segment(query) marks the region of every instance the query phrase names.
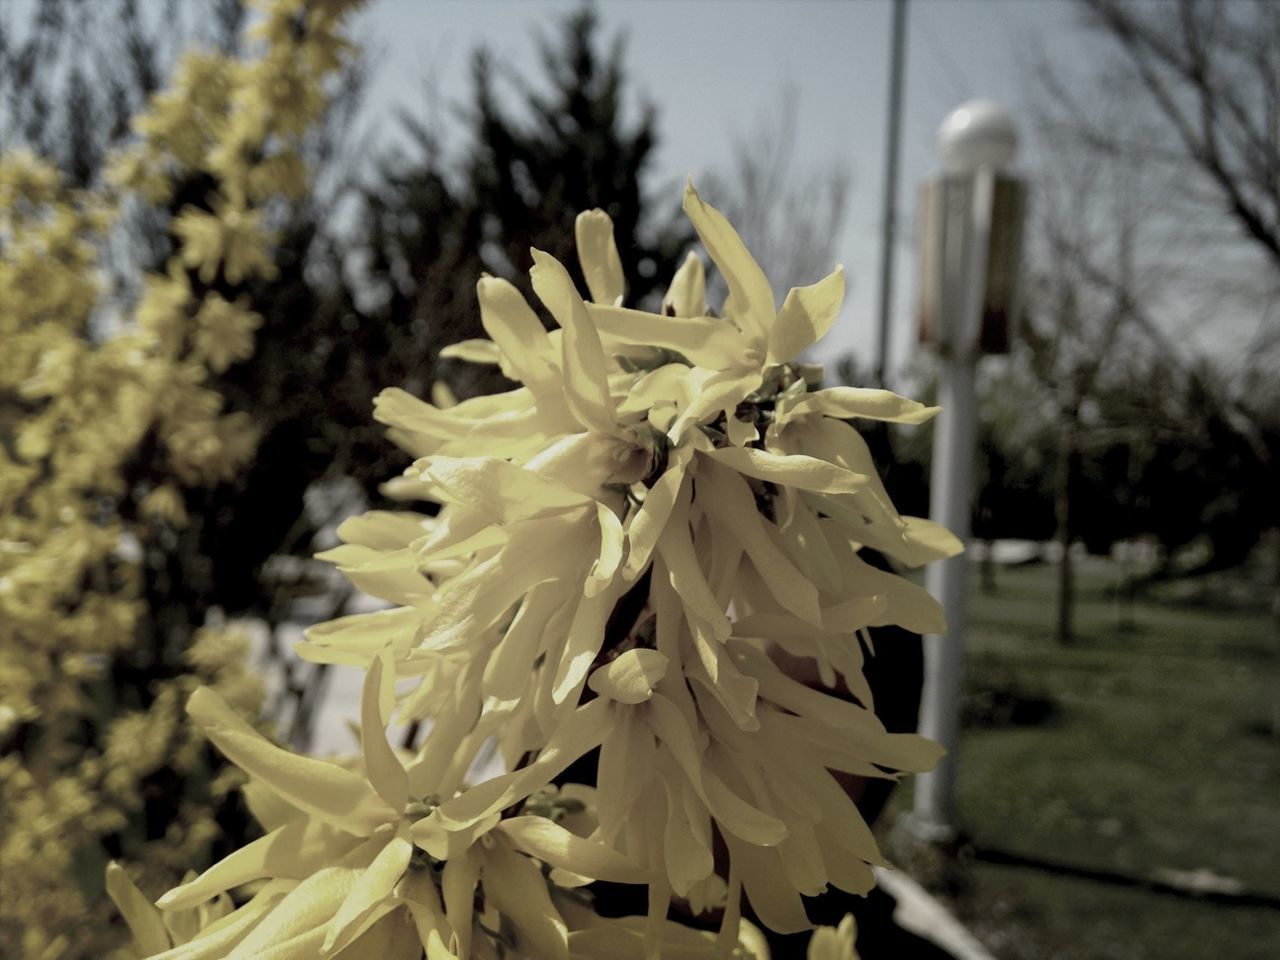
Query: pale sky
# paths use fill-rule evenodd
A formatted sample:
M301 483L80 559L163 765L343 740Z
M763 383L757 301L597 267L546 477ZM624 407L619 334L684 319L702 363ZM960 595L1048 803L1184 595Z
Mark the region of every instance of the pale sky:
M686 175L702 183L708 170L729 171L734 141L756 130L761 119L776 115L786 90L795 91L797 109L794 163L798 175L841 165L850 175L853 189L834 259L845 266L850 290L843 315L819 356L825 359L853 349L866 364L875 349L891 10L891 0L597 0L604 40L625 34L631 92L656 104L660 141L649 190L667 185L672 208L678 207ZM1079 13L1070 0L908 0L897 267L891 337L894 368L909 362L915 348L912 315L915 286L912 238L918 184L937 168L935 134L945 114L965 100L979 96L1003 102L1020 119L1027 117L1033 63L1043 54L1055 61L1087 66L1096 59L1097 41L1079 27ZM375 0L358 16L356 32L373 67L364 120L370 154L395 136L397 106L421 112L429 88L442 108L467 100L471 53L482 43L522 76L540 77L536 36L553 36L559 18L581 6L579 0ZM34 0L2 0L20 23L36 9ZM1034 186L1038 157L1024 148L1017 165ZM153 16L166 8L157 0L142 0Z
M735 136L753 131L759 118L774 112L785 87L798 93L796 168L800 170L843 164L853 178L850 206L836 252L849 277L850 293L825 357L854 348L864 361L871 356L875 336L891 8L886 0L606 0L597 4L605 38L624 31L628 41L627 62L634 89L657 105L660 140L653 185L670 184L670 204L678 206L684 177L727 166ZM950 109L973 96L992 98L1023 114L1030 66L1041 48L1057 58L1086 44L1074 7L1060 0L909 0L899 205L900 236L892 339L895 367L908 359L913 346L914 252L910 241L918 182L936 169L936 128ZM445 103L461 101L467 92L470 52L482 42L524 76L539 76L535 36L553 31L557 17L580 4L555 0L376 0L361 18L361 31L378 63L368 105L386 133L393 104L420 107L426 79ZM1033 175L1036 159L1024 151L1018 166Z

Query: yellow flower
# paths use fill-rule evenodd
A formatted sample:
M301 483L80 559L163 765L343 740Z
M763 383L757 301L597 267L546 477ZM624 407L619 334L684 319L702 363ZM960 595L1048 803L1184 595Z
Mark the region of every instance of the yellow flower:
M269 881L252 901L230 916L217 930L235 931L207 945L206 951L159 953L167 960L191 956L240 960L275 950L282 956L383 956L374 947L385 939L408 957L423 949L460 957L471 957L473 940L496 934L472 911L478 885L483 885L486 901L506 918L530 958L567 957L567 927L552 904L534 857L586 879L642 882L646 874L606 847L580 838L541 816L481 817L454 833L437 829L428 815L440 802L440 773L448 768L428 753L407 767L387 741L385 727L394 701L393 674L386 654L374 659L365 677L361 714L362 772L333 763L294 755L270 744L206 688L195 692L187 709L208 738L250 776L250 804L270 832L162 897L158 905L167 912L191 910L251 881ZM233 919L244 911L252 918L240 925ZM413 951L400 941L412 938Z
M193 53L180 60L171 88L153 95L146 111L135 118L134 125L143 142L153 149L161 149L182 170L199 170L215 130L227 113L227 101L231 86L232 61L218 53ZM115 169L116 181L146 188L146 174L141 166L132 166L123 161ZM148 159L153 166L158 158L153 154Z
M135 321L147 340L154 342L166 356L176 356L185 337L192 294L189 277L176 261L170 263L168 274L147 276L145 290L136 308Z
M182 481L190 485L212 485L230 480L252 456L257 444L258 430L249 414L237 412L221 416L201 416L193 409L182 419L174 418L163 423L161 433L173 459L173 468ZM195 396L217 396L210 392Z
M855 948L856 928L853 915L846 915L837 927L818 927L811 939L807 954L808 960L860 960Z
M790 363L829 330L839 313L845 289L842 267L814 285L790 290L781 308L776 310L773 291L763 271L724 216L702 200L690 182L685 191L684 209L706 250L726 281L730 293L721 318L709 316L703 299L705 288L702 263L692 254L678 274L663 305L671 316L654 317L597 300L589 309L606 344L622 348L647 345L673 352L689 397L666 429L676 443L687 428L723 416L731 439L736 445L755 438L752 424L743 424L735 414L739 404L762 386L769 371Z
M0 837L0 953L34 957L115 956L120 926L101 922L100 887L79 881L105 837L113 837L144 884L171 882L213 842L216 826L208 800L233 786L234 770L207 781L202 743L179 719L180 705L200 678L213 684L240 709L253 709L258 693L234 638L203 630L190 650L166 652L173 675L145 693L149 708L114 718L112 698L90 697L114 663L129 670L152 663L154 651L133 649L155 625L145 615L139 550L169 550L157 520L180 527L186 518L181 486L226 480L242 470L256 448L259 431L247 411L228 412L210 377L250 353L257 319L230 292L194 301L187 269L232 285L273 273L266 210L307 188L298 152L302 137L326 104L327 78L345 46L339 34L347 2L272 4L266 18L291 26L244 61L223 53L194 53L179 60L172 82L134 119L135 138L105 163L103 186L72 190L52 164L23 153L0 155L0 430L0 585L0 724L17 749L0 758L0 802L13 821ZM163 206L193 169L212 177L208 211L185 210L173 223L183 247L161 275L142 278L142 296L131 312L118 314L102 270L114 223L134 199ZM161 838L140 829L142 778L161 770L182 789ZM171 946L184 943L192 923L170 917ZM259 106L250 123L231 112L250 100ZM161 440L155 457L139 447L149 435ZM265 79L278 81L269 91L255 89ZM146 478L136 483L140 455Z
M174 219L173 232L182 240L182 257L187 266L197 270L203 283L212 283L220 269L229 284L236 285L256 275L271 279L277 271L268 251L268 239L262 229L262 211L246 209L236 202L220 201L211 213L188 206Z
M921 422L935 411L881 390L820 389L816 372L795 360L835 320L843 293L842 272L788 294L779 310L764 275L726 220L688 188L684 207L731 291L720 317L706 310L703 264L693 255L676 275L659 315L630 310L609 217L593 210L577 218L578 256L592 299L584 302L562 263L534 250L533 290L559 327L549 333L512 284L485 276L476 287L487 338L453 346L446 355L497 366L520 387L502 395L430 404L393 389L377 398L377 416L416 461L387 492L442 505L437 517L377 510L341 526L343 545L326 554L360 588L393 606L311 627L298 651L310 660L366 667L361 723L362 768L298 757L270 745L209 692L197 692L189 710L213 742L251 777L247 793L270 833L161 899L170 910L193 906L249 881L265 881L240 940L198 956L332 956L381 944L430 957L515 957L764 956L738 916L743 892L766 925L787 932L810 928L800 898L833 887L865 893L881 858L871 833L829 771L884 777L931 768L940 750L920 737L888 733L877 719L862 669L869 628L887 624L941 630L939 606L914 584L868 565L857 554L869 546L912 566L959 550L949 533L895 511L851 419ZM647 885L650 909L645 920L601 921L564 892L597 879ZM812 659L828 686L844 681L857 703L803 686L774 665L772 649ZM673 893L699 909L725 904L720 932L706 936L665 922ZM392 750L384 733L395 709L397 722L426 721L426 741L409 757ZM596 790L554 791L548 786L578 759L598 753ZM852 921L814 937L814 958L852 957ZM508 772L473 783L467 774L489 741L498 748ZM189 429L175 429L168 443L195 465L203 457ZM719 834L728 849L727 875L718 874L712 839Z
M495 737L512 773L464 789L465 760L453 760L439 806L414 828L416 839L438 857L522 803L579 757L599 748L598 818L590 839L628 858L649 875L652 940L673 892L698 905L746 893L767 925L787 932L809 927L799 897L833 886L865 893L880 857L869 831L828 769L878 777L931 768L939 750L919 737L888 734L875 718L862 666L866 629L888 623L932 632L942 628L939 607L923 590L858 558L865 545L912 565L956 552L960 544L939 527L896 513L850 418L921 422L935 412L885 391L818 388L813 371L793 362L835 319L843 292L842 273L791 292L777 311L768 282L726 220L688 188L684 206L731 290L721 318L707 312L701 263L691 256L674 279L663 316L629 310L610 222L599 210L578 217L579 258L594 302L583 302L562 264L534 250L533 288L560 328L548 334L512 285L489 277L478 282L482 322L492 340L464 342L447 352L477 362L498 364L521 388L440 408L393 390L379 396L376 414L418 460L392 488L397 495L444 504L437 520L374 514L339 531L349 544L330 554L358 586L399 606L313 628L300 651L307 658L364 665L384 646L394 652L396 671L418 684L403 700L401 716L433 723L423 755L472 757L484 738ZM810 690L781 673L766 653L771 646L813 659L828 685L842 678L860 701L856 705ZM727 890L712 861L712 823L730 848ZM734 915L727 917L721 943L733 941Z
M140 503L140 510L146 518L163 521L178 530L187 525L188 518L183 497L174 485L166 483L154 488Z
M253 333L261 324L263 318L245 307L243 301L231 303L215 292L207 294L195 318L197 326L194 339L195 355L204 360L212 371L219 374L236 361L247 359L253 352Z
M216 924L234 912L232 901L225 893L208 902L186 910L162 913L141 892L121 865L111 861L106 870L106 891L127 923L134 944L144 955L161 954L173 947L188 944L199 935L208 931Z

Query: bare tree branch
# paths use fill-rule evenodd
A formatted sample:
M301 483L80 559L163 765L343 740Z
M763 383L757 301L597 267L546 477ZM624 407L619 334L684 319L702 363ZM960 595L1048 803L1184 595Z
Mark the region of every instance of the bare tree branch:
M760 116L749 132L737 135L734 142L734 162L730 170L713 172L707 179L706 191L737 227L759 261L770 264L776 295L782 296L790 286L815 282L834 268L837 240L846 216L851 179L848 171L839 165L805 169L798 166L794 155L798 92L793 87L783 91L774 109Z
M1116 0L1080 0L1096 22L1115 41L1158 112L1173 131L1190 161L1216 186L1230 214L1249 237L1262 248L1275 267L1280 268L1280 153L1276 149L1275 101L1278 93L1274 79L1280 57L1280 24L1264 6L1256 6L1252 30L1232 29L1239 7L1196 0L1179 0L1176 18L1168 16L1166 7L1155 13L1141 13L1132 5ZM1252 76L1230 72L1224 61L1252 48L1244 63L1253 70Z

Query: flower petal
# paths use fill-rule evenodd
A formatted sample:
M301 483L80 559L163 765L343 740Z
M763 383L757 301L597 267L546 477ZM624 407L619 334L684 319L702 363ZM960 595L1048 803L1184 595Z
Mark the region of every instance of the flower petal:
M844 916L838 927L822 926L814 931L809 944L807 960L859 960L855 948L856 931L853 914Z
M436 878L431 871L409 869L396 887L396 894L404 903L412 918L421 944L426 944L433 932L447 939L452 933L445 915L445 910L438 891Z
M457 956L463 958L469 957L473 922L475 891L480 875L480 862L475 854L469 851L447 860L442 873L441 891L447 917L455 933L448 948Z
M832 494L852 493L866 486L867 477L826 461L803 455L780 455L748 447L724 447L713 451L708 455L744 475L792 488Z
M496 343L489 339L475 338L455 342L446 346L440 350L439 357L443 359L457 359L472 363L486 365L497 365L501 359L501 353Z
M423 946L414 923L410 910L399 910L399 905L393 901L383 904L374 914L374 920L366 920L366 929L344 948L330 955L335 960L422 960Z
M684 262L675 274L661 305L663 313L684 318L704 316L707 312L705 293L705 269L701 259L694 251L689 251Z
M821 625L821 615L816 588L794 565L770 534L771 526L759 513L752 493L740 475L708 458L700 464L698 501L727 534L740 543L776 600L785 608L810 623Z
M223 892L252 881L264 878L303 880L320 869L341 859L359 843L358 839L317 820L297 819L240 848L206 870L201 875L170 890L159 899L158 905L165 910L182 910L198 905Z
M445 946L438 930L432 929L425 944L426 952L426 960L459 960L459 956L447 947Z
M722 758L710 756L711 764L703 773L703 785L709 809L727 836L739 837L754 847L773 847L787 838L788 831L784 822L751 804L727 786L715 768L723 763Z
M588 575L586 589L589 596L599 592L611 582L622 562L625 539L623 527L615 512L605 504L597 502L596 507L597 517L600 534L600 548L599 555Z
M598 304L620 305L625 293L625 280L615 239L613 221L602 209L580 212L575 221L576 245L580 264L593 300Z
M609 702L597 699L574 710L541 750L537 760L522 769L512 771L479 784L441 804L428 818L415 826L415 838L418 826L431 821L452 829L469 826L497 813L549 782L579 757L598 746L614 725Z
M725 431L731 445L735 447L743 447L759 439L759 432L754 423L739 419L735 411L726 410L726 418Z
M186 711L223 754L252 777L270 788L294 806L340 829L358 836L368 836L379 826L398 817L398 812L388 807L363 777L330 763L293 754L272 744L248 725L211 689L202 686L191 695Z
M598 694L621 703L632 704L644 702L652 696L655 687L666 674L669 661L665 655L653 649L631 649L623 653L608 664L593 672L588 683L589 687Z
M487 334L495 342L516 376L540 400L560 391L559 374L549 363L555 356L549 337L542 323L516 287L508 281L486 276L477 283L477 293L481 315L481 322Z
M481 875L486 901L514 926L519 940L527 954L542 960L568 960L567 926L549 898L546 880L534 862L512 849L505 843L497 843L482 852L483 864Z
M945 614L940 603L921 586L905 578L878 569L855 557L848 573L867 584L863 592L871 594L883 594L887 601L883 612L874 618L867 626L898 625L914 633L938 635L946 632Z
M683 208L709 255L723 276L729 289L729 298L724 310L726 316L738 322L744 334L764 347L775 316L775 304L772 290L764 273L728 220L716 209L703 201L689 180L685 189Z
M777 851L759 847L743 841L729 833L725 837L735 869L740 874L747 897L760 920L766 926L778 933L797 933L812 928L805 911L800 896L787 881L781 867Z
M589 498L556 481L503 459L492 457L456 457L430 456L416 461L413 468L421 473L421 478L437 486L454 501L483 514L498 523L508 523L546 513L561 512L590 503Z
M624 883L645 883L649 878L649 873L606 845L577 836L549 819L535 816L519 816L502 821L497 829L506 834L519 850L553 867L601 881Z
M786 363L794 359L828 332L839 314L845 294L844 267L838 266L835 271L819 282L809 286L793 288L787 295L770 331L768 345L767 362L771 364Z
M224 960L228 953L258 925L264 916L268 915L286 894L288 887L284 882L268 884L258 891L250 901L227 915L205 927L195 940L149 957L149 960Z
M714 859L711 847L691 824L689 807L700 807L701 817L707 818L706 809L697 802L686 805L684 794L692 791L686 779L676 771L664 772L663 781L667 799L667 814L663 840L664 858L668 877L677 896L686 897L693 885L714 872Z
M589 305L588 310L603 339L621 344L655 346L678 353L695 365L715 370L745 365L749 344L738 330L726 320L708 317L666 317L642 311L610 306Z
M226 960L260 960L265 956L293 956L280 950L291 941L302 940L311 951L295 954L300 958L317 956L324 934L324 928L355 883L357 871L348 867L335 866L322 869L306 879L286 895L254 929L227 956Z
M690 427L713 420L721 413L728 413L757 388L761 381L759 369L736 367L719 371L704 379L692 401L679 414L666 431L674 444L678 444Z
M454 411L446 412L417 398L400 388L385 388L374 399L374 417L377 421L393 427L430 437L450 438L455 439L465 436L471 425L457 415Z
M397 607L342 617L307 627L303 633L307 640L295 646L295 651L304 659L314 662L334 662L363 667L382 649L389 645L401 655L408 652L414 641L418 630L430 615L430 611L412 607Z
M576 516L561 516L524 522L514 529L510 541L499 552L476 564L448 583L441 596L439 612L424 631L420 646L430 651L440 651L473 643L480 634L496 624L522 598L539 583L567 578L579 563L580 553L575 552L582 527Z
M622 575L628 580L635 580L648 564L654 549L667 525L674 505L680 496L688 497L685 481L686 468L693 451L688 447L682 447L674 451L666 470L648 491L640 508L627 522L628 552Z
M928 560L941 559L958 555L964 550L964 543L944 526L931 520L917 517L902 517L906 527L903 535L908 542L926 552Z
M569 630L552 688L552 699L555 704L563 703L580 688L601 646L607 621L616 601L622 592L622 582L608 586L603 592L585 597L580 603Z
M391 838L370 864L358 876L328 926L323 946L325 952L340 950L362 931L363 921L388 898L408 867L414 846L406 837L396 836Z
M658 540L658 551L667 569L670 586L679 594L687 614L707 624L717 640L723 642L731 633L731 626L723 606L708 583L690 534L690 485L684 485L681 489L662 537Z
M870 388L832 387L803 395L793 400L785 399L779 402L778 419L779 424L806 414L819 414L840 419L861 418L908 424L925 423L939 412L940 407L929 407L886 390Z
M170 939L160 912L140 891L124 869L116 861L111 861L106 868L106 891L126 921L135 944L146 955L163 952L170 948Z
M596 804L602 840L612 842L640 796L652 769L656 751L653 734L649 726L635 717L631 712L620 712L617 725L603 738L598 766Z
M345 543L356 544L381 550L396 550L404 547L427 534L434 526L434 519L418 513L377 510L370 510L361 515L350 517L342 522L337 529L338 536Z
M366 770L370 782L379 795L393 810L402 811L408 800L408 779L404 768L387 740L386 726L395 703L395 672L388 649L384 648L369 664L364 681L361 708L361 740Z
M686 667L686 672L691 679L697 679L726 711L738 728L745 730L757 730L756 707L758 685L755 680L742 674L722 644L702 644L695 633L695 643L698 647L700 662Z
M565 268L550 255L533 249L534 266L530 272L535 291L562 329L562 366L566 396L569 407L582 425L607 434L616 432L615 409L608 385L606 359L595 327L584 303Z
M550 582L535 586L525 598L511 623L506 629L502 642L485 666L483 677L483 695L501 700L516 699L529 683L534 662L545 636L560 636L573 612L571 598L566 598L561 584Z

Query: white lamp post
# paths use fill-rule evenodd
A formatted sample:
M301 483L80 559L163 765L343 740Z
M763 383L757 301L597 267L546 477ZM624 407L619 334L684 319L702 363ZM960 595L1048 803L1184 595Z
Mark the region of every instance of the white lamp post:
M935 428L930 489L930 516L965 541L969 539L977 417L974 369L981 354L1008 351L1010 321L1015 311L1024 188L1022 182L1004 173L1015 155L1017 136L1010 114L989 100L968 101L945 117L938 135L944 173L925 183L922 193L920 338L937 350L939 358L938 402L943 408ZM936 770L917 779L912 826L924 838L938 840L955 835L954 797L967 611L967 561L963 554L929 566L925 585L943 605L948 623L947 635L925 637L925 674L920 731L949 750Z

